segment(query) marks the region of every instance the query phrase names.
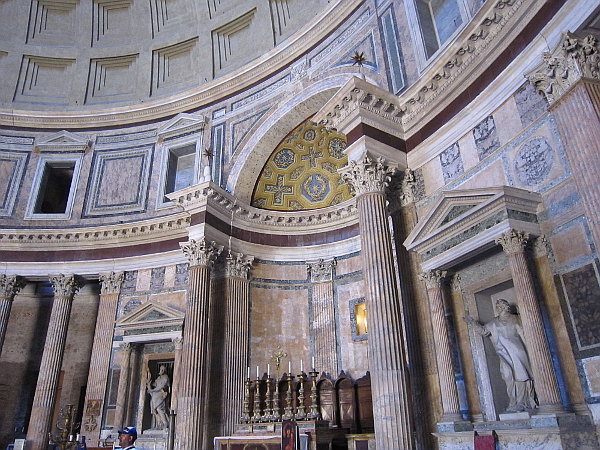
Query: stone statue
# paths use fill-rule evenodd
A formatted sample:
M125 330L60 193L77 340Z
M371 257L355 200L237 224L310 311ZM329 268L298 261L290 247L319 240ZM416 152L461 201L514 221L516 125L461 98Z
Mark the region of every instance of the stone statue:
M168 422L166 405L166 401L169 394L170 386L170 381L168 375L165 373L166 369L162 364L159 368L159 372L157 378L153 381L152 381L150 372L148 370L148 380L146 384L147 391L151 398L150 404L150 408L152 416L153 429L163 429L168 427Z
M494 319L482 326L469 316L463 318L472 328L476 332L483 336L489 336L500 359L500 365L501 375L506 384L509 401L509 405L506 412L519 412L533 409L537 407L530 364L525 345L523 331L520 319L517 315L510 312L510 304L504 299L500 299L495 303L498 314Z

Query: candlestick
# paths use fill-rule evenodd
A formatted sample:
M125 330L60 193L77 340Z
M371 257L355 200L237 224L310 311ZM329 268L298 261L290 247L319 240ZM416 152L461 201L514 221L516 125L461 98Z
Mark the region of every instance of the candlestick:
M303 370L303 361L301 358L300 363L300 371L302 374Z
M311 364L313 373L315 370L315 360L314 355L311 359Z
M289 371L288 369L288 374L291 374L292 373L291 362L292 361L289 361L288 365Z
M270 377L270 364L268 364L267 367L267 376Z
M250 377L250 366L248 366L247 369L247 378L249 381Z
M259 367L257 364L256 369L256 378L259 379Z

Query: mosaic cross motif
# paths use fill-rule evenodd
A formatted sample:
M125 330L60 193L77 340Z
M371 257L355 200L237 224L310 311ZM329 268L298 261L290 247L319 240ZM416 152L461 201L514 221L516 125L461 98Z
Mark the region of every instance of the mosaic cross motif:
M313 146L309 146L309 153L308 155L304 155L302 156L302 160L309 160L310 166L312 168L316 168L316 159L318 158L322 158L323 156L323 152L315 152L315 150Z
M283 198L284 194L293 194L293 187L284 185L284 175L278 175L276 185L268 184L265 187L265 192L274 194L274 199L273 203L279 205L283 204Z

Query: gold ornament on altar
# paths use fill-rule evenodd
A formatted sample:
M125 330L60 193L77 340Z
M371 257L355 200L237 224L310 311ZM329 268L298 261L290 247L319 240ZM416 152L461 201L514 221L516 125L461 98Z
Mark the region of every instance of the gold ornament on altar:
M60 427L58 421L56 427L61 433L55 437L50 433L47 434L50 442L58 446L62 450L68 450L77 448L80 438L79 434L75 435L75 431L78 425L73 422L73 417L75 413L74 409L74 405L67 405L67 410L64 419L64 427ZM63 410L61 408L60 415L63 415Z

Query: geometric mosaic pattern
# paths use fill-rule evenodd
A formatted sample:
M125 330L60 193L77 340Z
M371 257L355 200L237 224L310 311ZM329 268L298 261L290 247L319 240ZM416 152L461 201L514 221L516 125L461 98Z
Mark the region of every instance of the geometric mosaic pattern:
M263 209L284 211L317 209L337 204L352 198L353 194L347 184L343 182L337 170L347 164L347 157L344 152L346 145L346 138L342 135L318 125L309 120L292 131L271 154L256 183L251 205Z

